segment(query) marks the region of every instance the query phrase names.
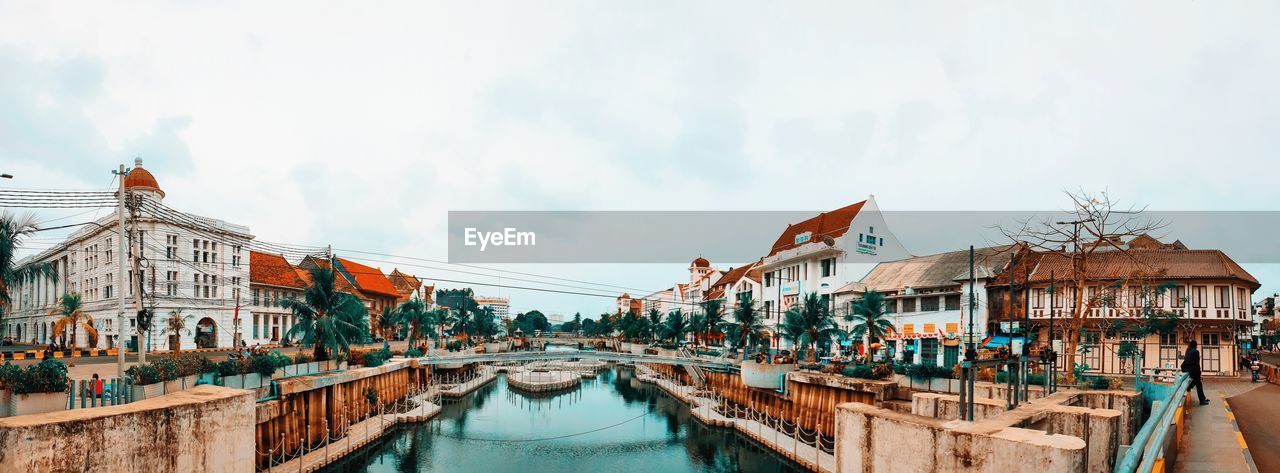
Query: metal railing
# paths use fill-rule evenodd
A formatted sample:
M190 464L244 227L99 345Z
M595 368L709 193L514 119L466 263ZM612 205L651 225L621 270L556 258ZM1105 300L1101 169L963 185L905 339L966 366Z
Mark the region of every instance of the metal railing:
M1115 466L1114 473L1152 472L1158 462L1163 465L1167 437L1174 426L1175 417L1184 403L1191 383L1191 377L1186 373L1182 373L1175 380L1170 391L1153 410L1150 416L1138 432L1126 453Z
M122 380L118 378L91 380L72 380L72 387L68 393L67 409L102 407L126 404L134 401L134 385L132 377L127 377Z

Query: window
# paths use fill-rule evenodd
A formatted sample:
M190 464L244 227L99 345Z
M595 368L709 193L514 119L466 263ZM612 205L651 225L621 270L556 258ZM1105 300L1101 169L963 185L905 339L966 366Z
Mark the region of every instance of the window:
M920 298L920 310L923 312L931 312L939 310L939 297L933 296L928 297L924 297Z
M1219 346L1221 338L1219 333L1202 333L1202 346Z
M886 313L897 313L898 306L898 301L895 299L887 299L884 304L884 309ZM852 311L849 312L852 313Z
M192 262L197 263L201 262L200 261L200 251L198 250L193 250L193 255Z
M1230 308L1230 295L1229 286L1215 286L1216 300L1216 308Z
M903 306L903 313L907 313L916 312L916 298L912 297L902 298Z
M177 282L178 276L178 271L168 271L166 274L166 294L169 296L178 296L178 286Z
M1046 291L1044 288L1037 288L1032 290L1032 306L1035 308L1044 308L1044 299Z
M1177 339L1176 333L1172 332L1166 333L1159 333L1160 341L1160 345L1173 346L1179 345L1179 341Z
M259 338L259 318L258 314L253 314L253 321L252 338Z
M1192 286L1192 308L1203 308L1207 307L1207 286Z
M773 315L772 316L773 308L773 301L764 301L765 319L772 319Z
M764 276L764 287L772 287L774 274L773 272L767 272Z
M835 258L830 258L821 260L821 277L827 277L835 275L835 270L836 262Z
M961 304L961 296L957 294L945 296L945 310L960 310Z
M1175 286L1169 291L1170 295L1171 305L1174 308L1182 308L1186 306L1187 299L1186 288L1185 286Z
M933 338L926 338L921 340L921 363L929 365L937 365L938 363L937 357L938 353L938 340Z

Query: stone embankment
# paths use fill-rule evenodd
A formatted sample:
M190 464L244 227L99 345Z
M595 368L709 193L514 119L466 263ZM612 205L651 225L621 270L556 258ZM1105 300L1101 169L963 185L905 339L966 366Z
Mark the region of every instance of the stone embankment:
M836 471L836 461L832 444L824 446L821 432L811 432L809 443L787 433L789 427L792 432L798 431L795 426L783 421L771 418L763 413L729 406L724 403L722 398L709 391L699 390L692 386L679 384L659 376L656 371L642 364L636 364L636 375L639 380L654 384L672 396L688 404L694 417L700 421L710 425L730 427L775 451L785 457L813 471L828 473Z
M581 376L577 371L557 370L544 370L524 368L509 371L507 375L508 386L519 391L535 393L559 391L574 388L581 384Z

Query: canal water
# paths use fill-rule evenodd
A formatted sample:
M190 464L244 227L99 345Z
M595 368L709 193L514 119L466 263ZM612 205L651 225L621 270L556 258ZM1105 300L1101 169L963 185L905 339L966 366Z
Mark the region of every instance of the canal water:
M330 472L364 471L369 472L625 472L629 473L704 472L804 472L803 468L729 428L707 426L693 418L687 406L652 385L635 379L631 367L617 367L601 372L574 390L551 394L523 394L508 389L505 375L461 399L446 402L441 413L428 422L404 425L324 470Z

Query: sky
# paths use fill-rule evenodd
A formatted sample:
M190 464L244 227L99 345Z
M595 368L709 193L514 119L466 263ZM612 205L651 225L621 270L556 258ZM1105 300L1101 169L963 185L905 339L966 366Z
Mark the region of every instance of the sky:
M884 210L1020 210L1065 208L1064 189L1106 190L1120 200L1161 210L1278 210L1280 186L1265 184L1280 156L1280 28L1280 4L1261 2L661 2L145 2L77 3L0 1L0 172L16 175L5 187L73 189L106 188L117 165L141 157L166 191L168 206L245 225L260 239L445 260L448 210L827 210L874 196ZM613 285L599 292L659 289L688 278L684 265L672 264L501 265L505 269ZM511 296L513 311L596 314L613 308L613 299L477 286L477 294ZM513 285L506 279L371 261L388 272L394 267L426 277ZM1272 264L1247 265L1264 285L1255 297L1280 290L1280 271ZM69 217L66 213L44 212L41 219Z

